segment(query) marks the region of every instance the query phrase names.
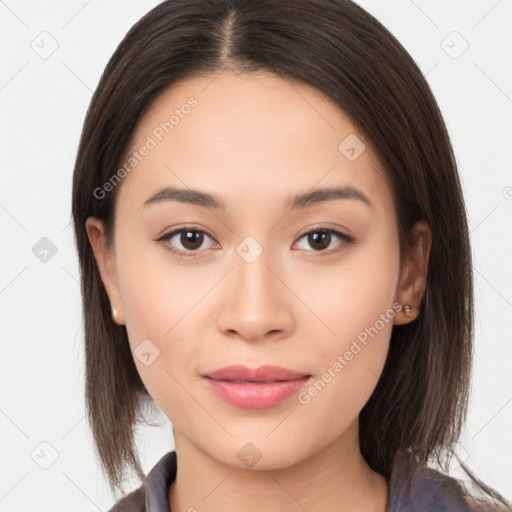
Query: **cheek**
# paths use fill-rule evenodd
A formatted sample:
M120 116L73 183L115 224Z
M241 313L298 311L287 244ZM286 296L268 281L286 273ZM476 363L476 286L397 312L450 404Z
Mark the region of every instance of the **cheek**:
M139 248L126 248L118 264L119 285L121 293L127 328L134 341L145 338L160 340L160 344L172 338L184 323L183 321L208 290L210 281L205 274L192 266L174 264L163 246L155 245L151 242Z
M308 430L322 433L322 437L315 442L318 448L327 440L335 438L355 420L375 389L387 358L395 311L392 307L389 291L384 288L379 295L373 288L366 290L374 293L368 301L364 294L352 298L353 314L340 314L338 321L334 325L336 336L324 337L313 355L318 373L314 375L309 384L298 396L299 403L304 407L302 415L306 418Z
M396 299L396 290L399 273L399 247L396 233L377 228L372 236L361 242L359 247L354 246L343 257L339 265L313 272L304 272L298 282L302 284L297 288L302 297L306 297L309 308L315 312L326 328L321 330L327 334L321 337L326 341L316 347L323 356L324 364L327 356L332 359L333 353L341 353L348 348L352 340L358 338L364 342L365 334L370 328L374 334L375 325L384 338L389 337L394 313L392 306ZM302 328L308 329L305 323ZM385 315L384 322L381 315ZM316 324L320 325L317 319Z
M159 407L171 418L183 416L183 406L190 402L190 397L186 391L188 384L185 380L184 373L195 373L199 343L201 323L197 317L201 310L201 300L207 293L211 286L212 276L185 266L173 265L170 261L165 249L152 246L138 248L122 247L122 241L119 245L121 257L118 262L118 276L129 341L138 372L146 388Z
M396 302L396 287L399 269L399 252L398 241L389 232L386 237L383 231L382 236L374 237L371 243L357 251L330 275L317 284L323 284L323 293L317 293L309 297L313 302L313 308L329 327L331 332L317 338L313 357L316 361L315 366L319 371L298 400L306 407L313 406L317 413L312 421L326 421L331 418L333 430L341 428L356 417L369 398L378 381L387 357L393 322L396 312L392 305ZM332 405L338 404L343 413L333 415Z

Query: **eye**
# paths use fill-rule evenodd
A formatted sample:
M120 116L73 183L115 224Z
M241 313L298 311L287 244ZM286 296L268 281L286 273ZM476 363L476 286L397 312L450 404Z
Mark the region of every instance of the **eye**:
M301 236L300 240L305 239L312 249L313 252L321 252L323 256L339 252L345 249L347 245L351 245L355 242L354 238L336 230L329 228L317 228L311 230ZM336 240L338 243L338 247L333 249L333 246L336 247Z
M209 239L217 244L209 234L202 230L190 227L182 227L160 237L157 241L162 243L166 249L172 253L187 257L195 257L200 255L200 249L205 249L204 244ZM354 238L336 230L329 228L316 228L302 235L299 240L305 239L312 249L301 247L303 249L327 255L339 252L355 242ZM336 249L336 240L339 246Z
M190 256L194 257L198 255L192 253L199 252L199 249L205 249L204 244L207 239L213 240L211 236L207 233L205 231L193 228L180 228L162 236L156 241L162 242L165 248L172 253L178 254L184 256ZM177 245L178 245L178 248L172 247Z

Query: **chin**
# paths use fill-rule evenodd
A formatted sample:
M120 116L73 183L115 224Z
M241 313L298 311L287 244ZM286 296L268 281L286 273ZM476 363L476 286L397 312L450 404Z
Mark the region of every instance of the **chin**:
M242 440L235 439L227 441L223 444L216 444L214 448L211 446L204 447L204 452L210 457L225 465L240 469L267 471L286 469L304 460L308 455L302 443L299 451L297 448L297 443L291 443L288 445L268 439L262 438L256 438L246 437Z

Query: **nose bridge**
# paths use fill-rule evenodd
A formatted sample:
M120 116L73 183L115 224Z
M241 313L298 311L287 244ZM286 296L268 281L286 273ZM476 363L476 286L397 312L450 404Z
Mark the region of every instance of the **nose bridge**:
M228 293L229 297L225 302L219 317L219 328L225 331L235 331L246 339L263 337L269 331L281 331L289 328L292 317L286 293L286 289L274 273L279 274L279 270L274 269L272 251L266 248L253 237L249 236L237 246L231 278L232 287Z
M239 285L241 294L246 294L254 299L258 299L260 295L267 295L267 298L271 298L270 290L274 287L272 282L275 278L268 268L272 268L271 255L271 251L262 247L258 242L248 240L240 244L236 251L238 256L237 260L235 260L235 277ZM243 296L238 298L243 299Z
M237 257L235 260L234 277L237 281L236 285L237 291L237 303L244 304L250 308L256 308L255 313L259 310L277 300L276 293L278 293L274 282L276 279L268 267L272 268L272 251L258 242L254 237L248 236L239 245L236 249Z

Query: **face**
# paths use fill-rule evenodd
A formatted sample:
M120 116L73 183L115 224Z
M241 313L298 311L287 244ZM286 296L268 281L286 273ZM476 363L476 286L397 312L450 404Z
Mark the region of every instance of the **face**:
M370 141L359 132L347 116L317 90L262 73L248 75L225 72L218 77L194 77L164 92L139 121L126 158L129 171L117 186L114 248L103 261L93 232L102 230L96 219L88 219L88 230L112 306L118 310L117 321L126 325L134 361L148 391L178 433L203 452L224 463L240 467L244 451L262 454L258 467L264 469L289 466L321 450L345 434L374 390L386 359L393 324L403 321L397 302L412 300L410 279L401 285L397 220L392 195ZM283 367L295 373L211 377L212 371L238 364L252 369L267 365ZM322 189L339 189L337 193L317 193L293 202L295 198ZM173 188L184 192L179 195L161 192ZM247 384L252 377L271 382ZM192 190L212 197L193 195Z

